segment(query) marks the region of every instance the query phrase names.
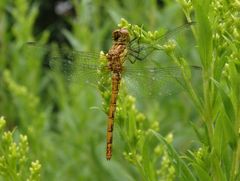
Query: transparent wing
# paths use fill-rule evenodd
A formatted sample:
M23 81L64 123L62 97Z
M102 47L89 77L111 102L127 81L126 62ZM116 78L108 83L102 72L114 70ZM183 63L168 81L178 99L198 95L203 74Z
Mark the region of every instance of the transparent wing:
M165 95L169 95L177 93L183 90L184 90L184 81L180 68L176 66L171 66L173 67L161 67L157 68L157 67L134 68L126 68L126 69L123 75L123 80L124 82L128 92L133 95L137 97L146 98L152 98ZM200 67L192 66L190 70L195 72L201 70Z
M103 67L102 68L99 61L98 65L97 63L99 60L98 56L89 52L77 52L73 51L70 53L64 54L58 55L50 56L49 59L49 64L51 69L56 72L60 73L69 81L79 83L91 83L96 84L98 79L98 70L102 69Z
M104 67L100 62L99 58L100 54L99 52L85 52L77 51L69 49L61 48L56 48L54 49L50 47L35 45L37 44L30 42L32 43L28 43L27 48L31 50L32 51L39 51L43 53L44 53L44 58L51 69L55 72L59 73L68 81L79 83L97 84L99 77L99 70L101 70L103 75L104 74L110 74L110 73L105 65Z
M172 30L167 31L167 32L156 39L156 41L160 43L161 42L167 41L170 38L180 33L190 29L191 27L191 26L195 25L195 22L189 22L176 28Z

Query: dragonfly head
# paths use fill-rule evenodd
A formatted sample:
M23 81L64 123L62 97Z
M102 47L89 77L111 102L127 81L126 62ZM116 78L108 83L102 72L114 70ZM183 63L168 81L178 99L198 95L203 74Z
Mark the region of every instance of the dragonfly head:
M122 43L126 43L130 41L129 33L127 29L121 28L122 29L118 29L114 31L113 32L112 36L114 41L117 42Z

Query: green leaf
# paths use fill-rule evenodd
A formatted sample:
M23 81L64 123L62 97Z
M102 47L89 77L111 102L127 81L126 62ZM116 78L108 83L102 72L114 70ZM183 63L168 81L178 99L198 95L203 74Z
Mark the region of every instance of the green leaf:
M62 30L62 32L67 39L73 47L79 50L83 49L82 48L78 40L74 37L72 33L67 30Z
M207 181L211 181L212 180L210 176L208 174L203 168L198 165L194 163L192 165L194 169L195 169L199 179L202 180Z
M201 133L200 132L199 126L198 128L194 123L190 122L190 123L196 134L198 138L202 143L207 144L207 139L209 138L205 137L207 136Z
M154 169L151 155L150 150L151 147L149 143L150 143L152 139L151 140L152 135L148 135L145 140L143 147L142 154L143 158L142 160L142 164L144 168L146 176L148 177L147 180L151 181L155 181L156 179L155 172L154 174L155 170L156 169Z
M213 140L214 140L213 142L215 150L217 154L220 159L222 158L222 152L224 152L227 145L227 141L228 141L226 137L226 131L224 127L224 122L222 117L220 116L218 116L218 120L217 118L215 122L216 122L214 136Z
M219 159L215 151L213 151L210 156L211 156L211 164L213 165L215 173L214 171L213 175L214 173L214 178L217 180L226 181L225 173L224 172L222 168L221 167L220 161L221 163L220 157Z
M223 105L225 109L225 111L228 117L231 120L232 124L235 120L235 114L232 102L230 98L225 91L223 87L220 83L213 79L212 78L213 83L219 88L220 93L223 103Z
M226 134L227 138L227 139L230 143L232 147L235 147L237 142L237 135L236 137L233 125L234 127L235 118L235 114L232 102L231 101L231 100L225 91L223 87L220 83L213 79L212 78L213 83L219 88L221 98L223 102L224 110L226 116L222 115L219 120L221 125L216 125L216 129L215 136L217 139L217 145L220 144L221 140L220 139L218 139L222 137L222 134ZM223 139L225 138L221 138Z
M197 39L199 50L200 55L202 63L204 68L208 69L209 68L212 61L212 32L211 27L208 16L210 3L210 0L204 0L200 2L201 1L194 0L193 2L193 6L195 10L197 26Z

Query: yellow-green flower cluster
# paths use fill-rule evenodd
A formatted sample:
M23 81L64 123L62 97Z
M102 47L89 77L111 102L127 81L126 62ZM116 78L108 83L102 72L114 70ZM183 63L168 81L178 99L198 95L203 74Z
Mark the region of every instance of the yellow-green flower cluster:
M162 157L161 165L160 168L156 171L160 181L170 181L175 180L173 179L177 176L176 175L175 169L171 162L171 160L165 150Z
M100 64L98 72L99 81L98 84L98 90L99 90L103 100L102 103L103 108L105 113L108 113L109 105L108 105L110 101L111 91L111 76L108 75L110 74L106 74L107 60L106 55L102 52L100 52Z
M34 162L33 161L29 171L27 171L29 168L29 160L29 145L28 140L26 135L19 135L19 141L17 142L13 139L15 138L14 131L4 131L4 128L6 124L6 120L2 117L0 117L0 127L1 137L0 142L1 146L0 153L0 176L5 180L27 180L28 175L30 175L28 180L31 181L36 181L40 179L40 170L41 166L39 162L39 161Z
M124 19L122 18L120 23L117 25L121 28L126 28L129 32L131 39L135 39L137 40L141 43L146 43L150 45L151 45L157 49L162 49L162 44L161 46L158 42L166 32L167 31L162 29L158 31L145 31L141 25L141 27L137 25L133 25L128 22Z
M28 181L35 181L40 180L40 177L41 165L39 161L40 160L36 160L36 161L31 163L31 166L29 170L30 170L30 175L29 179L26 180Z

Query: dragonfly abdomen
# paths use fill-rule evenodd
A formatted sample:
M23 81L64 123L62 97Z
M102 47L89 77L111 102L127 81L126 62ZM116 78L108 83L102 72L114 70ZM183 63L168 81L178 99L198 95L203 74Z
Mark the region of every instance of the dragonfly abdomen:
M107 139L106 156L107 160L110 160L112 155L112 144L113 134L114 120L116 109L117 95L118 97L119 88L121 77L119 73L113 73L112 78L112 92L111 97L109 110L108 117L107 135Z

